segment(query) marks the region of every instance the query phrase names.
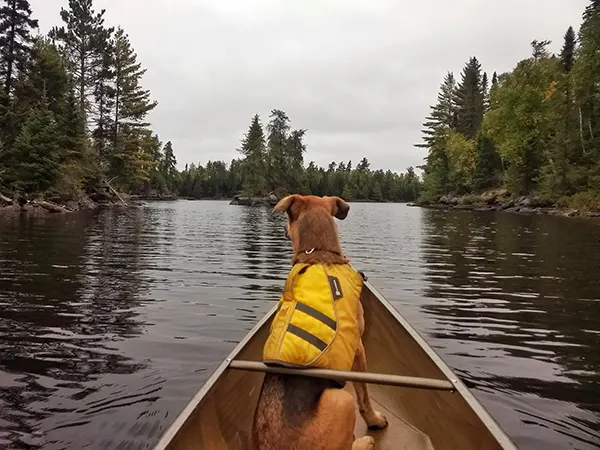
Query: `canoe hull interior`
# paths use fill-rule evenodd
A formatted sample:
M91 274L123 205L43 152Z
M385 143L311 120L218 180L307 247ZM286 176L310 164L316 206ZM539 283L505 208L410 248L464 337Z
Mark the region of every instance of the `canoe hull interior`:
M501 450L517 450L514 445L461 382L456 380L457 391L452 392L378 385L368 385L372 399L387 416L390 423L385 430L369 431L358 414L355 430L357 437L368 433L377 439L377 449ZM154 450L247 450L254 412L264 375L262 373L228 369L226 360L215 372L203 388L178 417L156 446ZM362 301L365 313L366 329L363 339L367 355L368 371L373 372L451 380L455 380L455 376L439 357L411 327L370 284L366 283ZM260 361L273 310L270 312L236 348L230 355L231 359ZM350 383L347 388L354 393Z

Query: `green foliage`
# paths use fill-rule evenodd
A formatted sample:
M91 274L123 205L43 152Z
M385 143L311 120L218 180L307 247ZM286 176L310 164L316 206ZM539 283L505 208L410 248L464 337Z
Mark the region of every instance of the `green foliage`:
M38 21L31 18L32 11L28 0L2 0L3 6L0 6L0 79L6 98L10 98L13 93L15 81L27 67L31 54L31 47L33 40L31 36L31 30L38 27Z
M561 75L560 67L556 58L530 58L519 63L513 72L506 76L492 97L492 108L486 117L485 129L493 139L503 160L510 169L511 190L518 194L526 194L533 191L537 186L542 165L548 160L548 145L554 138L561 111L561 99L560 92L557 88Z
M74 198L87 188L95 186L110 179L115 187L132 193L153 191L172 192L179 189L179 176L171 143L166 146L163 159L160 139L149 127L145 117L158 103L150 99L150 92L142 88L141 81L145 71L141 66L125 32L120 27L116 31L104 25L104 9L96 13L92 0L69 0L68 8L62 8L60 14L63 24L52 29L47 36L31 38L30 29L38 26L26 0L14 0L1 7L2 14L0 22L0 78L3 87L0 91L0 139L3 143L2 162L8 161L8 165L2 168L2 188L22 190L33 195L44 195L52 192L52 198Z
M469 139L474 139L481 125L485 107L485 98L487 86L484 86L484 81L487 83L487 75L485 81L483 78L481 72L481 65L476 57L472 57L463 69L461 82L455 91L454 95L454 99L456 115L456 130Z
M26 118L26 114L15 104L17 100L15 91L19 88L24 79L31 60L33 39L30 32L38 26L37 20L31 18L31 9L28 0L0 0L0 138L6 146L12 146Z
M448 129L454 129L456 126L457 115L454 101L454 97L456 89L456 82L453 74L448 72L441 85L438 95L438 101L436 105L430 106L431 114L426 118L426 122L422 125L426 128L422 129L424 143L415 145L422 148L429 148L435 143L435 136L438 131Z
M461 82L454 90L454 110L457 118L454 124L443 124L432 115L428 118L423 147L428 148L421 201L428 202L437 201L442 195L475 193L481 190L504 187L511 195L529 195L549 201L579 207L595 207L595 196L599 196L600 176L600 3L596 0L587 5L577 41L573 26L567 29L559 56L549 52L550 40L536 40L531 42L532 56L518 63L511 72L498 75L494 71L488 92L486 74L481 75L481 68L476 58L471 58L463 71ZM447 102L444 87L449 85L446 76L436 105L432 107L433 112L443 110Z
M248 132L244 137L242 141L242 145L239 151L244 157L244 167L242 180L243 189L246 195L252 196L259 195L263 195L266 187L266 148L264 131L260 121L260 117L257 113L252 119Z
M59 142L59 127L52 112L48 108L43 102L38 109L32 111L30 116L24 124L13 148L3 155L10 170L6 180L9 187L13 190L29 194L39 192L50 188L59 178L61 174L61 160L62 154Z
M352 171L352 162L331 162L328 169L317 167L312 160L305 169L303 161L306 148L303 140L306 133L304 129L292 130L289 118L284 111L275 109L271 112L270 121L266 128L267 133L263 132L259 114L253 117L248 131L243 137L239 151L244 157L240 160L233 160L227 169L224 162L209 162L205 168L200 165L191 165L182 172L180 178L180 195L195 198L221 198L230 197L240 192L248 196L258 196L273 192L280 196L291 193L340 196L348 200L371 201L410 201L416 199L421 189L421 182L411 167L406 174L399 175L389 171L372 171L370 162L365 156ZM265 144L265 133L268 137Z
M109 39L114 30L104 26L104 9L97 14L93 7L93 0L69 0L69 9L61 8L60 16L65 25L59 27L55 27L50 31L49 36L56 41L69 66L69 70L74 82L74 87L78 101L81 115L89 121L93 112L93 104L94 92L99 79L104 76L103 65L106 53L109 49Z

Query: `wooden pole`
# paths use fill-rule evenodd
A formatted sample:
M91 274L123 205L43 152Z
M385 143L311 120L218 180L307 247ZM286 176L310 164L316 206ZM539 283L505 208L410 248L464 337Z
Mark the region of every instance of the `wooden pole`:
M445 391L455 391L454 384L450 381L445 380L374 373L364 372L342 371L323 369L314 369L310 368L304 369L289 368L277 366L269 366L260 362L237 360L231 360L227 368L235 370L242 370L269 373L295 375L344 381L361 382L376 384Z

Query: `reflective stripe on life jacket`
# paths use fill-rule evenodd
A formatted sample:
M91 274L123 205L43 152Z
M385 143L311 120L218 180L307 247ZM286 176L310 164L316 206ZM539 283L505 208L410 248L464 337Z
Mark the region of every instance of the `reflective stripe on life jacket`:
M351 370L359 338L357 311L363 284L363 277L348 264L296 264L292 269L287 279L263 352L263 361L267 364L276 364L295 367L313 367L340 370Z

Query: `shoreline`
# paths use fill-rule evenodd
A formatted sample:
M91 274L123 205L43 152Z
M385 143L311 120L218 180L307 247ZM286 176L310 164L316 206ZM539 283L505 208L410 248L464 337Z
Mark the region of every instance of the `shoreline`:
M9 215L23 215L39 217L63 215L69 215L77 212L94 211L103 208L111 207L126 208L134 208L143 206L142 202L123 194L119 194L118 198L104 195L81 195L78 199L74 199L59 203L37 198L30 200L21 199L21 201L17 203L6 197L2 197L0 204L0 216Z
M448 211L496 212L502 212L525 215L542 215L568 217L600 218L600 211L563 207L553 204L544 203L537 199L532 197L506 197L502 191L500 192L488 192L478 195L471 194L462 196L444 196L433 202L415 202L408 205L409 206Z

